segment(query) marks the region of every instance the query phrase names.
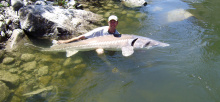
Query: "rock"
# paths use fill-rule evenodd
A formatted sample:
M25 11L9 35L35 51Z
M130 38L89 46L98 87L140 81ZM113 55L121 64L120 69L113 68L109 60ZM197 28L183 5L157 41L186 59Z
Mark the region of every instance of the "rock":
M0 50L0 59L4 56L5 52L5 50Z
M71 69L71 73L73 73L73 75L77 76L81 76L85 70L86 66L86 64L81 64L77 65L73 68Z
M37 1L36 0L35 5L47 5L45 1Z
M71 35L78 36L78 34L83 34L94 28L91 28L91 25L95 26L100 25L103 20L102 16L93 13L88 11L72 9L61 9L58 7L46 5L31 5L24 7L19 10L20 22L21 28L27 32L27 34L37 37L46 38L52 38L63 35Z
M29 62L22 65L24 71L31 71L35 69L36 69L37 63L36 61L31 61L33 62Z
M4 1L1 1L2 6L4 7L8 7L9 6L8 2Z
M4 21L5 18L4 17L1 13L0 15L0 21Z
M141 13L137 13L135 16L135 18L144 18L146 15L147 14Z
M35 59L35 55L31 54L22 54L21 56L21 60L24 61L29 62L34 60Z
M147 4L148 3L144 0L122 0L122 4L123 4L128 7L133 8L137 7L146 6Z
M5 22L1 21L0 22L0 31L4 31L2 32L6 31L6 26ZM2 34L0 35L4 37L4 35Z
M21 102L21 100L18 96L14 95L13 96L11 100L11 102Z
M14 63L15 61L15 59L11 57L7 57L5 58L4 58L2 63L6 65L9 65Z
M68 58L64 61L63 66L66 67L74 64L72 62L74 61L70 58Z
M24 38L25 34L23 30L19 29L14 29L16 30L13 30L12 36L10 38L6 43L7 44L5 49L8 51L12 51L18 47L20 45L18 43Z
M19 81L19 76L15 74L11 74L10 72L0 70L0 80L7 83L9 86L17 86L18 85L20 80Z
M60 78L64 76L65 75L65 71L59 71L57 76Z
M39 67L38 74L40 76L47 75L48 73L48 68L49 70L48 66L44 66L40 68Z
M11 0L11 6L12 6L14 11L18 11L18 10L25 5L23 3L22 0Z
M8 97L10 93L10 91L8 87L7 88L6 84L1 81L0 82L0 93L1 91L0 98L0 102L4 102L4 99L5 101Z
M39 82L46 86L46 84L47 86L50 81L51 81L52 77L53 76L43 76L39 78Z

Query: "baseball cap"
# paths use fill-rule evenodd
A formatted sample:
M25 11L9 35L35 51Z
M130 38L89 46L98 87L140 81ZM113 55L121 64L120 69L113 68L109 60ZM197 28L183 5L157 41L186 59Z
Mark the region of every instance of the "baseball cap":
M110 15L112 16L109 16L108 21L109 21L113 20L118 21L118 17L114 15Z

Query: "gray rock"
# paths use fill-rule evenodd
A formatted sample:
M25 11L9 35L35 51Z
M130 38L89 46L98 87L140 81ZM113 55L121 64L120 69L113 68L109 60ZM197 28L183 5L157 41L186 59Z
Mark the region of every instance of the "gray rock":
M25 35L24 31L20 29L16 29L14 30L13 31L12 36L10 38L6 43L7 45L6 44L6 49L7 51L11 51L17 48L18 47L18 43L22 40Z
M0 98L0 102L2 102L7 99L10 93L10 92L9 88L5 85L6 84L0 81L0 93L1 91Z
M47 5L45 1L37 1L36 0L35 5Z
M21 56L21 60L24 61L29 62L34 60L35 59L35 55L31 54L22 54Z
M22 0L11 0L11 6L12 6L14 11L18 11L18 10L25 5L23 3Z
M9 84L9 85L16 86L19 84L20 80L19 81L19 76L15 74L11 74L10 72L0 70L0 80Z
M0 15L0 21L3 21L4 19L4 17L1 13Z
M64 35L72 35L76 36L79 34L83 34L89 31L86 30L88 30L95 29L92 27L97 27L97 25L100 25L103 20L102 16L93 13L88 11L72 9L60 9L59 7L46 5L30 5L25 7L24 7L19 10L20 22L21 28L27 32L28 34L36 37L51 38L57 38L57 36Z
M6 65L9 65L14 63L15 61L15 59L11 57L7 57L5 58L4 58L2 63Z
M5 31L6 30L6 26L5 22L1 21L0 22L0 31ZM3 35L1 34L1 36L5 36Z
M31 61L33 62L29 62L22 65L24 71L31 71L35 69L36 69L37 63L36 61Z
M128 7L133 8L137 7L146 6L147 4L148 3L144 0L122 0L122 4L123 4Z

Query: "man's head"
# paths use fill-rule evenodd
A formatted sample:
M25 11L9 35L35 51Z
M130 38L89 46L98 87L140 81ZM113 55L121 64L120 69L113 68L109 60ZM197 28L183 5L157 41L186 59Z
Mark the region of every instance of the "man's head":
M118 24L118 17L114 15L111 15L108 19L108 24L111 30L112 29L116 29L116 28Z

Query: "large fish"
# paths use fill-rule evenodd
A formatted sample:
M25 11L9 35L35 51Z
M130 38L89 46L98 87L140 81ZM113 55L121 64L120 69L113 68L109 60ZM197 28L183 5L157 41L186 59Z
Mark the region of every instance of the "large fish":
M80 40L80 41L63 44L55 44L49 48L43 49L43 51L54 51L67 52L66 56L69 57L75 54L79 51L87 51L91 50L100 49L100 48L105 50L120 51L121 49L123 57L124 56L129 56L133 54L134 53L134 49L141 49L145 48L147 49L153 46L157 46L164 47L169 46L169 44L160 42L149 38L135 35L123 34L119 35L121 36L116 37L112 35L108 35L97 37L91 38L84 40Z

